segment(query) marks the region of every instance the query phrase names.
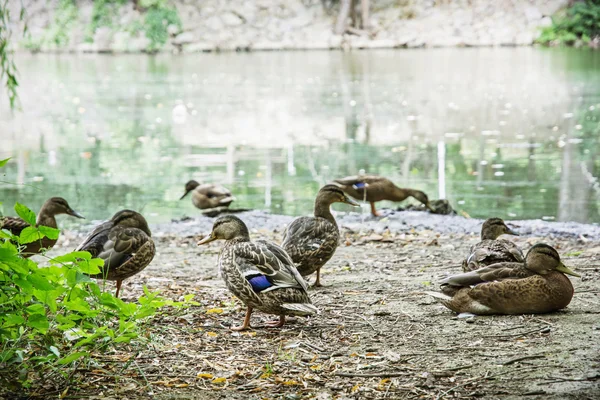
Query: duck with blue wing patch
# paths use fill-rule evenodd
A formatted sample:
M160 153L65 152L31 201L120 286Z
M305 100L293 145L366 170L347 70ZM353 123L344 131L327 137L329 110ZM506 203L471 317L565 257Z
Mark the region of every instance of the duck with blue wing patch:
M251 243L248 230L243 221L231 215L218 218L215 222L211 234L197 244L202 245L218 239L226 240L219 257L219 271L228 289L247 306L246 318L241 326L232 328L234 330L244 330L250 328L250 317L253 310L257 309L263 312L280 316L279 320L267 323L268 327L280 327L284 325L286 315L306 316L318 313L318 309L312 303L307 293L306 283L294 266L288 254L282 248L271 242L259 240Z
M339 230L335 219L331 213L330 208L331 204L338 202L346 203L355 206L359 204L348 198L336 185L326 185L319 190L315 202L314 217L300 217L294 220L287 228L284 234L282 246L289 255L302 276L308 276L316 271L316 277L315 286L321 286L320 279L320 268L326 264L336 251L339 241Z
M115 214L111 219L97 226L79 246L76 251L88 251L93 257L104 260L104 266L101 273L90 276L96 278L116 281L117 286L116 297L119 296L122 281L142 271L152 260L155 254L155 246L151 237L151 233L146 221L142 215L134 211L128 210L122 210Z

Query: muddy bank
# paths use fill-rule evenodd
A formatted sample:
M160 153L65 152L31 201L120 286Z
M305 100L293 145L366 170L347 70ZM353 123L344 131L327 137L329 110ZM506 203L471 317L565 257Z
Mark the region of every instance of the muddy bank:
M358 214L337 215L342 229L341 246L322 271L323 288L311 289L309 294L322 313L314 318L292 319L281 329L266 329L262 325L273 317L256 312L252 317L253 330L233 333L229 328L240 323L246 308L227 291L217 272L217 259L222 243L214 242L202 248L196 246L197 239L208 232L214 219L202 218L153 226L158 253L148 269L124 282L123 291L126 300L135 301L145 286L175 300L192 293L199 305L181 310L167 310L153 320L145 333L152 346L140 352L135 347L118 353L92 355L94 371L78 371L85 383L69 392L71 396L98 396L134 399L156 398L161 399L434 399L467 398L596 399L600 397L600 249L595 245L600 233L597 226L520 220L512 225L524 235L512 238L524 251L540 240L557 247L565 263L581 274L582 279L572 279L576 294L568 308L547 315L496 316L461 319L421 291L435 289L439 278L460 271L459 264L471 245L478 241L479 221L456 217L431 216L416 212L403 212L380 219ZM241 215L251 228L253 239L264 238L280 242L284 225L293 218L252 211ZM73 233L51 252L59 254L72 246L81 234ZM124 363L134 360L136 368L120 372ZM106 290L115 290L110 282Z

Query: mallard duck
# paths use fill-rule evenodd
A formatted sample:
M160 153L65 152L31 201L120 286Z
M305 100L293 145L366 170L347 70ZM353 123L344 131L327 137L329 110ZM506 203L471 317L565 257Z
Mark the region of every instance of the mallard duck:
M47 226L53 228L57 228L56 215L65 214L73 216L77 218L85 218L80 214L71 208L65 199L58 197L52 197L45 202L37 215L36 226ZM56 241L45 236L43 239L27 244L21 253L23 257L27 258L39 253L44 249L49 250L55 245ZM18 236L24 229L30 226L27 222L20 218L16 217L4 217L0 219L0 229L5 229Z
M225 244L221 251L218 262L220 273L228 289L248 307L242 326L231 328L235 330L244 330L250 328L250 317L254 308L269 314L279 315L279 320L268 323L269 327L280 327L284 325L286 315L306 316L319 312L308 297L306 283L296 269L288 254L280 247L273 243L266 241L251 242L248 229L242 220L232 215L227 215L219 218L215 221L210 235L199 241L198 246L220 239L226 240Z
M524 262L524 255L517 245L508 240L502 239L496 239L503 234L519 236L519 234L508 227L502 219L498 218L490 218L483 223L481 231L481 241L470 248L469 256L463 261L462 270L466 272L478 269L482 267L501 262L516 262L520 263Z
M128 210L123 210L116 213L110 220L98 225L78 247L75 251L87 251L93 256L104 260L103 272L90 276L94 278L116 281L116 297L118 297L122 281L142 271L152 260L155 254L155 246L151 236L151 232L146 221L142 215L134 211Z
M448 308L458 313L470 313L480 315L503 314L531 314L552 312L566 307L571 301L574 291L571 282L564 274L568 274L576 277L580 276L563 264L557 251L547 244L537 244L530 249L526 256L525 263L498 263L473 271L448 277L441 282L443 294L427 292L437 298Z
M207 209L219 207L228 207L235 199L229 190L222 186L211 184L201 184L194 180L189 180L185 186L185 192L180 200L186 197L188 193L192 192L192 202L194 206L200 209Z
M429 210L434 211L429 202L428 196L423 192L418 190L406 188L400 188L388 179L380 176L372 175L361 175L357 176L351 176L334 180L345 193L356 199L370 202L372 216L379 216L375 207L375 202L386 200L400 202L409 197L413 197L426 206Z
M355 206L360 205L349 198L336 185L326 185L319 190L315 202L314 217L300 217L291 222L285 231L283 239L282 246L290 256L300 274L304 277L317 271L315 286L320 286L320 269L334 254L339 242L339 230L335 219L331 213L330 208L331 204L338 202L345 203Z

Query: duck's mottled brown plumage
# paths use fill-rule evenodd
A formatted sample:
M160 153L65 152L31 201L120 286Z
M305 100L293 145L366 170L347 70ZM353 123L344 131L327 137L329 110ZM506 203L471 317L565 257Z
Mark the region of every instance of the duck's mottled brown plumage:
M155 245L151 237L151 233L146 221L142 215L134 211L128 210L122 210L114 215L111 219L96 227L77 249L79 251L87 251L94 257L104 259L104 266L102 272L91 276L95 278L117 281L117 298L122 281L142 271L152 260L155 254Z
M528 253L524 263L498 263L473 271L449 277L442 281L442 294L430 293L441 300L441 304L458 313L466 312L480 315L501 314L528 314L552 312L566 307L571 301L573 294L573 287L570 281L562 272L579 276L563 265L556 250L546 244L539 244L532 247Z
M228 207L235 199L229 190L222 186L214 184L201 184L194 180L189 180L185 186L185 192L181 199L183 199L188 193L192 192L192 202L194 206L200 209L207 209L219 207Z
M36 226L45 226L53 228L58 228L55 216L62 214L70 215L79 218L84 217L72 209L69 205L66 200L60 197L54 197L47 200L42 207L37 215ZM26 244L22 252L22 256L27 258L39 253L43 250L50 250L55 244L57 239L51 239L45 237L30 243ZM9 231L14 235L18 236L26 228L31 225L19 217L4 217L0 219L0 229L5 229Z
M520 263L524 262L524 255L517 245L508 240L496 238L504 234L519 235L509 228L501 218L490 218L484 222L482 226L480 242L471 247L469 255L462 263L462 269L466 272L475 270L483 267L501 262L515 262Z
M299 273L304 277L317 271L317 278L315 285L320 287L320 268L328 262L335 252L339 242L339 229L330 209L331 204L339 202L358 205L350 199L336 185L325 185L318 193L315 202L314 217L300 217L296 219L285 229L282 246L291 258Z
M273 243L266 241L251 242L247 228L241 220L234 216L229 215L220 218L215 221L211 235L198 243L203 244L219 239L226 240L218 261L220 273L228 289L248 307L248 312L244 324L239 329L248 329L250 315L253 309L257 309L263 312L280 316L280 321L271 326L283 326L285 315L295 315L304 316L316 313L318 310L313 306L306 290L306 284L294 266L292 261L285 250ZM256 277L267 277L270 286L258 291L251 284L249 280Z
M413 197L431 210L432 209L427 195L423 192L415 189L405 188L399 188L387 178L375 175L361 175L357 176L351 176L334 180L346 194L356 199L370 202L371 206L371 211L374 216L378 215L374 203L380 201L387 200L397 202L403 201L409 197Z

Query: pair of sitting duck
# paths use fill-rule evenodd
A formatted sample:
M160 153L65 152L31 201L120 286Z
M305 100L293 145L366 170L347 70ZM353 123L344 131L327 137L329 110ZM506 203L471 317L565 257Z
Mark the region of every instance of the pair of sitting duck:
M151 261L155 254L155 248L147 222L141 214L130 210L122 210L117 213L109 220L97 226L81 244L77 247L76 251L87 251L94 257L104 259L104 265L101 272L90 277L115 281L117 286L116 296L118 297L121 286L123 280L136 274L145 268ZM85 218L71 208L65 199L58 197L53 197L46 201L37 215L36 226L45 226L57 228L56 215L65 214L80 218ZM45 237L25 245L21 252L22 256L27 258L46 250L51 249L57 241ZM5 217L0 219L0 229L5 229L18 236L29 224L21 218L15 217Z

